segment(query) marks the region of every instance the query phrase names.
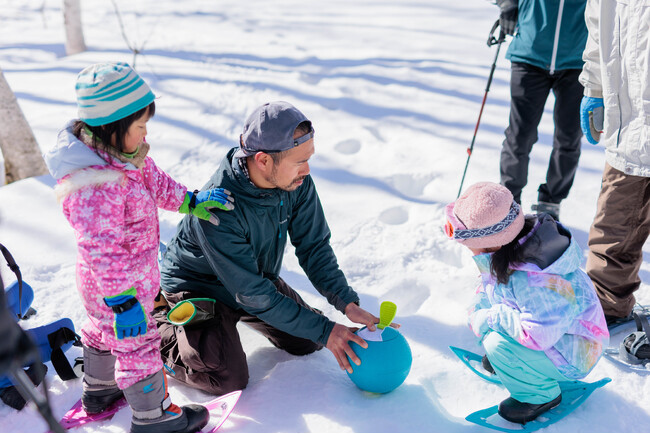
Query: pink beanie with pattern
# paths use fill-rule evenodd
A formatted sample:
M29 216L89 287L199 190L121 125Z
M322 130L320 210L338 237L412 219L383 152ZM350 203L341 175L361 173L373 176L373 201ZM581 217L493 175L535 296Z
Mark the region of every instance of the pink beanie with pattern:
M499 184L488 182L480 182L469 187L456 201L446 206L447 222L445 230L449 236L465 246L478 249L483 248L498 247L508 244L515 239L524 226L524 215L519 205L513 199L511 192L505 187Z

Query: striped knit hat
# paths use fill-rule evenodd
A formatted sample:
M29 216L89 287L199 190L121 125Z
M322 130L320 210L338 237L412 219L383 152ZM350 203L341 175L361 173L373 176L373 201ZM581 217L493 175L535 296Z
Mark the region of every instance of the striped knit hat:
M102 126L120 120L146 107L154 101L155 97L150 88L137 73L127 63L100 63L86 68L78 74L76 85L76 90L79 118L90 126Z

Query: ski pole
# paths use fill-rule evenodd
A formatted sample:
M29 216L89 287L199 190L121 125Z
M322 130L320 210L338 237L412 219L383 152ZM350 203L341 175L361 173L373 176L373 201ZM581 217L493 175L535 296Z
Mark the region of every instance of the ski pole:
M43 395L39 394L29 378L20 365L14 364L9 372L9 376L13 379L13 383L20 394L27 401L33 402L36 408L48 425L51 432L61 433L66 432L56 419L53 416L47 391L47 382L44 371L42 372L43 380L42 379ZM36 364L37 366L40 362L40 355ZM35 369L42 369L40 366Z
M497 45L496 53L492 64L482 102L478 118L471 143L467 150L468 155L459 190L458 191L457 198L460 196L467 171L469 162L471 157L481 118L491 84L500 50L501 44L505 39L505 34L501 32L498 39L494 37L494 33L499 25L499 19L494 24L489 34L487 43L488 47L493 45Z

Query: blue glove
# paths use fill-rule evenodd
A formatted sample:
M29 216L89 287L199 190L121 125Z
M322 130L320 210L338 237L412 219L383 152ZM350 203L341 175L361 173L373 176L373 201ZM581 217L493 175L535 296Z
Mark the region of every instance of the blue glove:
M144 335L147 330L147 322L145 313L143 307L135 297L138 294L134 286L116 296L104 297L104 302L112 309L115 314L115 319L113 325L116 337L120 339L131 337L135 337L141 334Z
M488 313L488 309L480 309L472 313L469 317L469 323L470 327L476 336L482 340L485 335L491 330L488 321L489 317Z
M603 98L597 98L584 96L581 103L580 110L580 123L582 131L589 143L596 145L600 139L600 135L603 131L604 115L604 107Z
M180 207L179 212L181 213L194 215L204 220L209 221L215 225L219 225L219 218L209 209L216 208L226 211L234 209L234 200L229 191L221 188L211 189L212 190L187 192L184 200Z

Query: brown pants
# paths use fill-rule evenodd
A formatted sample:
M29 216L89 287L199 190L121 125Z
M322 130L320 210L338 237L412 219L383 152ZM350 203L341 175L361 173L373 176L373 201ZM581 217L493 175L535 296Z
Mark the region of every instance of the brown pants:
M170 306L156 309L153 316L158 322L158 330L162 338L161 351L164 364L173 371L172 377L191 386L215 395L220 395L245 388L249 378L247 362L236 326L238 322L242 321L265 336L274 346L295 355L307 355L324 347L307 339L293 336L269 325L258 318L247 313L241 309L235 310L218 301L214 302L214 318L200 324L184 326L175 326L169 323L166 317L168 310L184 299L204 297L193 292L180 292L178 293L164 293ZM320 313L317 309L309 307L297 293L279 278L275 284L279 292L293 299L300 305ZM212 305L199 302L200 306Z
M638 274L643 260L642 248L650 233L650 178L627 175L606 163L602 181L602 185L597 205L597 212L589 234L589 251L586 269L596 288L605 314L622 318L631 312L635 303L634 291L639 288L641 280Z

